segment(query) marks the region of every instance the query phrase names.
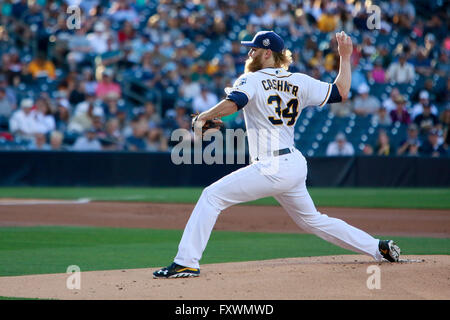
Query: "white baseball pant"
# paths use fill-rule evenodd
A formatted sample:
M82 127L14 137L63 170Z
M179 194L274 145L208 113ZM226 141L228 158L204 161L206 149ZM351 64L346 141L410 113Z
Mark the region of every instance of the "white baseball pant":
M306 187L307 163L303 155L296 148L291 148L292 152L285 155L268 157L236 171L226 176L204 189L193 211L185 228L174 262L180 265L193 268L199 268L199 262L209 239L212 230L221 211L233 205L272 196L278 201L291 217L302 229L336 245L353 251L371 256L377 261L381 261L382 257L378 249L379 240L339 219L329 217L317 211Z

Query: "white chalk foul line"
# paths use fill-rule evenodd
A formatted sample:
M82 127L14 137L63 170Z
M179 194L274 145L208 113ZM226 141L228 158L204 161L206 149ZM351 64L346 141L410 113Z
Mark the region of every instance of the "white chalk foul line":
M88 198L79 198L81 199L73 200L29 200L25 199L21 200L16 200L10 201L12 200L2 201L0 198L0 206L10 206L37 205L46 205L67 204L84 204L88 203L92 200Z

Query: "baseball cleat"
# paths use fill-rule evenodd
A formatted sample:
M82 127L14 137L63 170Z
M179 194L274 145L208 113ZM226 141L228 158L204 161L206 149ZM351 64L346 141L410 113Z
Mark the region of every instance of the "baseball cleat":
M393 240L380 240L379 243L379 250L384 259L388 260L390 262L398 262L401 251L399 247L397 246Z
M184 267L173 262L170 266L162 268L163 269L158 270L153 273L153 278L177 278L198 277L200 274L200 270L197 268Z

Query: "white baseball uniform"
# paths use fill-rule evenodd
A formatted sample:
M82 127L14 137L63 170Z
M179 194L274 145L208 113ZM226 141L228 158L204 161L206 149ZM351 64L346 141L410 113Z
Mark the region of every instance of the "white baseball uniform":
M215 223L221 211L233 205L270 196L274 197L301 228L341 247L371 256L378 261L382 259L378 246L379 240L339 219L329 217L317 211L306 188L307 168L306 158L294 147L294 127L302 109L308 106L324 106L328 100L331 92L331 84L319 81L301 73L290 73L281 68L267 68L251 73L245 74L238 78L233 87L225 89L227 93L238 91L247 95L248 101L243 110L246 124L251 164L226 176L204 189L192 213L184 231L174 262L180 265L193 268L199 268L199 263ZM288 148L283 152L276 152Z

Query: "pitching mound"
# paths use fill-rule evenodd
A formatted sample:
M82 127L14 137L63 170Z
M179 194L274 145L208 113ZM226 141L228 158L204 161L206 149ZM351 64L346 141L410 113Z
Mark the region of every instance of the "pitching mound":
M53 274L10 277L0 277L0 296L67 299L196 299L204 300L213 299L227 300L234 299L364 299L450 299L449 286L450 256L403 256L402 259L413 259L421 262L397 263L376 263L371 258L360 255L344 255L338 256L280 259L274 260L202 265L200 278L178 279L152 279L153 269L140 269L81 272L81 290L70 290L66 288L67 274ZM368 278L374 275L372 270L370 274L371 266L379 267L381 289L368 289L367 284Z

